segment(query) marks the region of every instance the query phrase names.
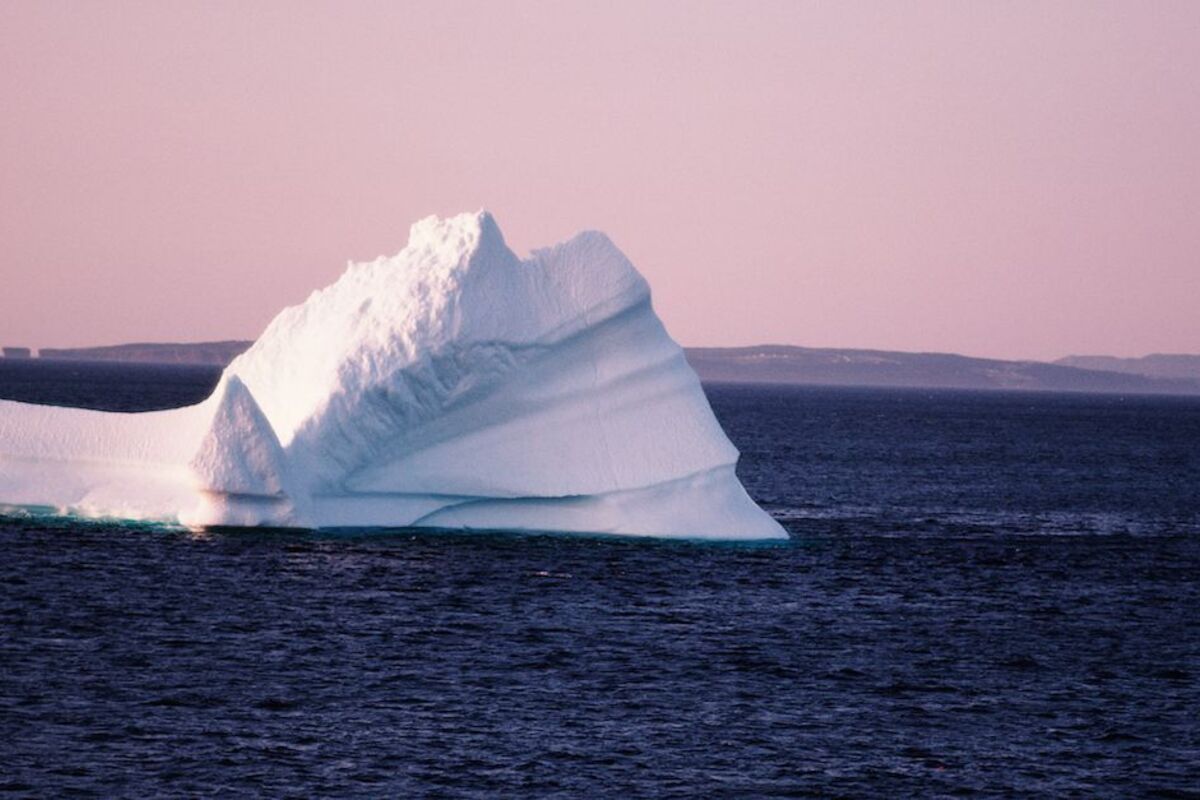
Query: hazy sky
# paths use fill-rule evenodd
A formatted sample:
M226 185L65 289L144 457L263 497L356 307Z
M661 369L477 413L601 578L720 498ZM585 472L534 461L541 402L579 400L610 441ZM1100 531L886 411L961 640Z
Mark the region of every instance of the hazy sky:
M488 207L519 254L587 228L605 229L650 280L658 309L677 341L698 345L774 343L962 352L1005 357L1047 357L1086 352L1200 351L1200 2L862 3L743 2L351 3L63 3L5 0L0 15L0 343L41 346L255 337L275 312L339 276L346 262L398 251L417 217Z

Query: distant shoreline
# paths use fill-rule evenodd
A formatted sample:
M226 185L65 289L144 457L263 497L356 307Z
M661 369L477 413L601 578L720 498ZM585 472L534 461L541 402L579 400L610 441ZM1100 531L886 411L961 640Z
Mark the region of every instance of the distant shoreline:
M1072 356L1053 362L1023 361L977 358L954 354L830 348L812 348L784 345L685 348L686 357L702 381L728 383L1003 390L1014 390L1185 395L1200 395L1200 355L1151 355L1136 360L1104 356ZM43 348L35 354L27 348L5 347L2 360L23 361L70 361L189 365L222 368L251 345L252 341L230 340L198 343L138 343L88 348Z

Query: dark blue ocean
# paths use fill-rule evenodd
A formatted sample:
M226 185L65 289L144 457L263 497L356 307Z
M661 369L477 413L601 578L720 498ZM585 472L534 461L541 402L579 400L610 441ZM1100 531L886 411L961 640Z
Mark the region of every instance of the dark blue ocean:
M789 545L728 546L572 537L393 533L358 537L248 531L203 533L12 515L0 522L0 797L934 797L1200 797L1200 399L708 385L712 406L743 456L739 472L749 491L791 531ZM0 397L128 410L186 404L207 394L216 376L207 369L0 363Z

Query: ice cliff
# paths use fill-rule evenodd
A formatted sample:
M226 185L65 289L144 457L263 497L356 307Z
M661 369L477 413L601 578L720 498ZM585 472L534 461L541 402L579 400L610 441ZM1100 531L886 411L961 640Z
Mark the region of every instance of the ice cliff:
M0 402L0 504L52 506L74 514L178 521L191 526L252 525L317 528L420 527L583 532L730 539L784 538L784 530L749 498L734 473L737 452L714 418L697 378L653 311L647 283L605 235L591 231L520 260L507 246L491 215L483 212L415 223L405 250L392 257L351 265L338 281L278 315L252 347L228 366L211 398L196 406L164 412L124 414Z

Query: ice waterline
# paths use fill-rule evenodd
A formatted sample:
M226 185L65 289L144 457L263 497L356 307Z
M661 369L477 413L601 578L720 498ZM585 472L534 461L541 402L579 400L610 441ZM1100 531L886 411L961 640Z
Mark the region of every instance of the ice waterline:
M406 247L395 256L350 266L339 280L278 315L254 345L226 368L212 396L198 405L167 411L128 414L0 402L0 504L64 508L85 516L177 522L191 527L256 526L334 529L413 527L614 534L731 540L786 539L784 529L749 498L734 472L738 454L714 417L696 377L653 310L648 284L605 235L589 231L521 260L512 254L490 214L479 212L415 223Z

